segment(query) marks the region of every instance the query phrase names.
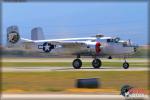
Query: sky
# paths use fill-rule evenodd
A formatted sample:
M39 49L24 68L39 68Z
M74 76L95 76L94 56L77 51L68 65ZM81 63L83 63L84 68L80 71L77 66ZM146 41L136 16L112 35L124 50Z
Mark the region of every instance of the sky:
M119 37L124 40L131 39L135 44L142 45L148 44L148 9L148 4L145 2L42 2L30 2L26 3L3 3L2 6L2 28L3 44L7 43L6 42L6 30L8 26L13 25L17 25L19 28L19 30L22 37L31 39L31 29L35 27L42 27L44 32L45 37L46 39L61 38L72 38L85 37L94 36L97 34L104 34L104 36L108 36Z

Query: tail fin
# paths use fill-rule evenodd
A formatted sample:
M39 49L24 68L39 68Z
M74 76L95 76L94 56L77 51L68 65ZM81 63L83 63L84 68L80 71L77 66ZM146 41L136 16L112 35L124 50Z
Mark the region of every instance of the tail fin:
M19 28L18 27L14 25L15 26L11 26L7 28L7 47L9 48L16 49L20 49L24 48L24 44L27 43L32 42L32 40L26 39L20 37Z
M11 26L7 28L7 45L10 46L15 44L19 42L20 39L19 30L17 26Z
M41 27L36 27L32 29L31 32L31 40L44 40L44 36L43 31Z

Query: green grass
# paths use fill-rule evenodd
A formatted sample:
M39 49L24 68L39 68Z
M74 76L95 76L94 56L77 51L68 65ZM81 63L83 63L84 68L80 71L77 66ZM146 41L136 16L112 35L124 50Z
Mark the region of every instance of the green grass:
M83 71L73 72L66 71L64 72L28 72L24 73L14 72L8 72L2 73L2 89L3 91L11 89L21 89L25 91L26 92L40 92L38 93L45 92L57 92L64 91L69 88L74 88L75 86L76 79L83 78L99 78L101 84L101 88L113 88L119 90L120 90L121 87L126 84L131 85L131 86L141 88L148 89L148 72L146 71L139 71L119 72L113 71L101 72L97 71L91 72L81 72Z
M7 67L36 67L49 66L53 67L57 66L62 67L67 67L65 66L69 67L72 66L72 62L2 62L2 66ZM148 63L144 62L130 62L130 66L137 67L147 67L148 65ZM114 66L118 67L122 66L122 62L104 62L103 61L102 66ZM92 62L83 62L83 66L89 66L87 67L92 66L91 63Z

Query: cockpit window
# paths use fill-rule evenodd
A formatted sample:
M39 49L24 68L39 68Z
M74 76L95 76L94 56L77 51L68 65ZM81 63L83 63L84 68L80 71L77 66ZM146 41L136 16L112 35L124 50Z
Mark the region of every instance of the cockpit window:
M111 42L118 43L120 39L118 38L114 38L116 39L107 39L107 42Z
M107 42L113 42L113 39L107 39Z
M120 41L120 37L119 39L118 37L114 39L114 42L117 43Z

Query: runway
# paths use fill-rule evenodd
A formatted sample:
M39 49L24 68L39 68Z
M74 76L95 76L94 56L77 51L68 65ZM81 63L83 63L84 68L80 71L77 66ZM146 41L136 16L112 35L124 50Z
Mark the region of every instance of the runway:
M76 69L72 68L72 66L68 67L2 67L2 72L44 72L59 71L149 71L149 68L145 67L131 67L128 69L124 69L121 67L107 67L109 66L105 67L101 67L100 69L95 69L91 67L83 67L80 69Z
M118 100L122 99L121 100L131 99L131 98L126 98L121 95L89 95L73 94L3 94L2 96L2 100L111 100L113 99ZM134 97L134 98L132 97L132 99L140 100L147 100L149 99L148 96L144 96L142 97Z
M2 58L2 62L71 62L76 58ZM124 59L118 59L120 58L116 59L115 58L113 59L101 58L101 61L104 62L124 62ZM130 58L126 60L129 62L146 62L146 63L150 60L146 59L138 59ZM90 62L94 59L92 58L81 58L81 60L83 60L85 62Z

